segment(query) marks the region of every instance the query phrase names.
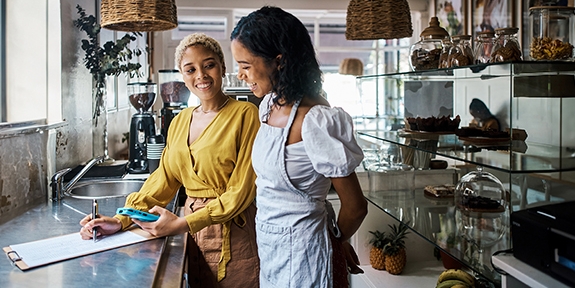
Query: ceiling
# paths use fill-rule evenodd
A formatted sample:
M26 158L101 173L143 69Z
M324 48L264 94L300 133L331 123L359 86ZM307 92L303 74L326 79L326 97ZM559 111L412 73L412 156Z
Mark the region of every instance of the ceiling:
M345 16L349 0L246 0L240 1L218 0L205 1L193 0L176 0L176 4L178 8L178 20L181 26L186 22L197 22L200 17L203 23L212 21L215 23L220 22L222 17L229 13L237 15L246 15L255 10L265 5L277 6L289 11L303 21L306 20L316 19L323 23L341 23L345 24ZM428 8L429 0L408 0L411 11L417 11L426 12ZM210 19L211 15L216 15L214 19ZM205 9L205 13L201 12Z
M196 8L205 8L214 9L212 8L225 9L235 8L242 9L248 9L253 10L266 5L277 6L287 10L301 9L304 10L341 10L345 11L350 1L348 0L284 0L244 0L240 1L218 0L212 0L208 1L202 0L176 0L176 4L179 9L191 7ZM411 10L418 11L426 11L428 6L429 0L408 0Z

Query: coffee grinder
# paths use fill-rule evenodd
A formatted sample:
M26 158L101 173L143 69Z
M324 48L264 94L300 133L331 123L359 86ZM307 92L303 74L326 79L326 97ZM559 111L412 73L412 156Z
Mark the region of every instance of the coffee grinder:
M147 138L156 134L156 130L154 116L148 111L155 101L156 93L156 83L141 82L139 83L128 83L128 92L130 103L137 111L132 117L131 121L129 137L129 157L128 172L136 174L143 173L148 173L148 169L146 145Z
M159 70L158 76L160 85L159 90L163 103L163 107L161 110L161 133L167 140L168 129L172 119L184 109L187 108L190 92L183 81L183 77L179 71L174 69L175 70Z

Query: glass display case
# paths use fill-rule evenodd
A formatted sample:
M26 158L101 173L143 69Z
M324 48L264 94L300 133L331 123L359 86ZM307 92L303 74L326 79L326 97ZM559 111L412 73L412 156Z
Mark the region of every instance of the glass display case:
M356 130L359 144L371 149L390 144L399 145L403 151L410 150L420 153L429 153L433 158L445 160L460 171L459 178L468 172L479 169L490 173L500 181L506 194L502 201L511 212L551 202L575 200L575 131L575 117L569 114L575 111L575 63L569 62L520 61L516 62L484 64L462 67L380 75L361 76L357 78L361 86L390 87L400 94L395 105L404 108L397 112L397 119L406 119L454 118L458 116L460 123L458 129L446 131L425 131L413 130L411 125L400 127L386 123L390 117L357 121ZM411 228L417 234L464 263L480 277L496 285L500 283L500 277L491 264L491 257L495 252L511 248L511 236L509 232L509 218L507 214L501 218L503 234L487 245L479 245L458 231L456 223L460 221L453 198L448 197L432 199L420 189L416 189L413 201L408 203L401 202L415 211L417 221L411 222ZM478 135L466 134L467 129L477 126L480 121L471 102L483 102L498 124L497 133L488 132ZM406 221L402 217L389 212L397 203L385 201L366 193L365 197L379 208L400 221ZM376 97L383 97L387 92L375 89ZM435 146L413 144L430 140Z

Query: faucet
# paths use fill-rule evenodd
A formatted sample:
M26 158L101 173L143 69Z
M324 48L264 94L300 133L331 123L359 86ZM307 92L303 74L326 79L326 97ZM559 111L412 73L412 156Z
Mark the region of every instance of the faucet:
M63 179L66 174L72 170L71 168L66 168L61 170L57 172L52 176L51 181L52 193L51 200L56 202L61 200L62 197L71 190L71 189L92 167L103 162L106 156L99 156L92 159L84 166L82 170L77 173L66 185L63 185Z

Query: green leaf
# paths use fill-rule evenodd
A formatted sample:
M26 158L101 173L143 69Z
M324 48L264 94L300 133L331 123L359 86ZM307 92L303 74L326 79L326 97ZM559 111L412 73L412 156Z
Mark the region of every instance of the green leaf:
M79 5L77 5L78 19L73 20L73 24L81 31L85 32L88 38L81 40L81 49L85 51L85 55L83 61L85 66L90 72L95 80L95 86L100 88L105 87L106 76L118 76L124 72L130 77L138 76L142 74L140 71L141 65L138 63L130 63L126 60L131 60L134 54L138 56L142 54L141 49L130 49L129 45L131 41L136 41L138 36L144 35L139 32L131 33L127 33L122 37L114 41L108 41L101 46L99 43L99 35L101 28L95 16L86 14L85 10ZM96 102L101 101L96 93Z

